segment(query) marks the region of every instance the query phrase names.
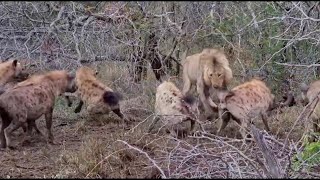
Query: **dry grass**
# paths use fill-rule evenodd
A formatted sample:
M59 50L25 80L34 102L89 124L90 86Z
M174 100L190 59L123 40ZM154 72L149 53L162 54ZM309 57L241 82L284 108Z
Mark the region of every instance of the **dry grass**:
M100 140L95 138L89 137L90 138L85 138L84 142L83 142L77 152L68 152L66 153L61 157L63 161L69 165L73 166L75 168L76 172L82 175L82 176L86 174L88 172L95 167L96 163L97 165L101 159L105 156L104 152L105 144ZM94 174L98 174L98 173L103 171L102 166L97 166L92 173Z
M124 64L112 62L106 65L99 65L99 78L105 83L117 91L123 94L124 98L120 103L121 109L125 116L129 116L134 120L129 124L130 130L126 129L121 120L112 113L93 120L87 118L85 110L78 114L73 113L76 102L71 108L67 107L64 99L58 99L54 114L54 135L62 144L45 149L38 140L34 142L41 151L41 155L35 157L41 158L43 154L53 160L48 170L35 169L32 176L27 171L23 171L23 177L83 178L155 178L160 176L168 178L266 178L268 174L264 169L264 158L260 150L255 143L244 143L240 138L239 125L232 120L219 137L215 135L218 121L202 121L205 132L200 133L199 125L195 126L198 134L184 139L175 139L163 132L156 134L148 134L147 130L153 118L153 108L155 97L155 90L158 84L153 75L149 72L150 79L144 80L141 84L136 84L129 81L129 75ZM283 113L274 112L269 119L271 133L265 132L262 120L258 120L254 123L261 131L269 148L276 156L283 169L287 171L288 177L316 177L295 172L290 169L288 158L298 151L300 146L294 142L300 139L303 133L303 125L299 124L290 135L291 140L287 147L283 148L284 140L303 108L297 106L283 109ZM181 80L175 79L179 88L183 87ZM8 159L15 157L17 155L0 155ZM43 120L39 120L40 129L45 127ZM34 147L26 150L31 154L35 152ZM10 177L16 176L11 172ZM238 83L235 78L234 84Z
M222 137L226 137L228 139L222 139L216 136L212 137L217 131L217 121L209 122L202 122L207 134L197 137L190 137L183 140L174 139L165 134L153 135L145 133L153 117L154 94L157 83L154 79L145 81L138 85L126 81L129 76L123 64L118 66L113 63L106 66L106 70L102 70L103 66L100 66L100 72L99 77L107 84L120 91L125 97L121 104L122 111L136 120L131 126L131 130L126 131L120 128L113 133L106 132L107 143L98 138L89 137L85 138L78 152L64 152L65 165L69 170L71 166L77 173L77 177L90 177L127 178L131 177L136 178L141 178L155 176L160 176L161 172L155 167L159 167L166 177L176 178L187 177L216 177L225 178L232 177L264 177L263 172L259 166L255 161L252 151L257 151L255 146L251 145L244 145L241 140L237 139L241 137L239 131L239 125L232 120L222 133ZM287 132L289 132L302 107L285 108L283 113L274 112L269 121L272 133L275 139L284 139ZM77 125L77 131L82 134L88 133L88 125L81 120ZM302 134L301 128L295 128L298 130L292 132L292 139L298 140ZM263 123L259 121L255 123L258 128L264 129ZM182 86L180 79L175 79L178 85ZM245 157L239 157L239 151L245 154L240 153ZM110 128L110 123L103 126ZM148 76L153 78L153 73ZM275 142L270 142L274 146ZM255 168L260 170L256 172Z

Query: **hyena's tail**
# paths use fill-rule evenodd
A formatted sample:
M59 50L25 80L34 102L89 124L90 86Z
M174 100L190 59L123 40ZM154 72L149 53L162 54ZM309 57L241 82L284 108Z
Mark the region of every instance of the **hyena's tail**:
M119 102L122 98L120 94L115 92L109 91L105 91L103 95L104 102L112 106L118 105Z

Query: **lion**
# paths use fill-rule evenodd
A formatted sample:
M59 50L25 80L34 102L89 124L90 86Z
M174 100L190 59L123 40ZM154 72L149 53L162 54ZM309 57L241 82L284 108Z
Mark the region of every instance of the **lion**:
M197 89L197 93L199 94L200 100L205 110L207 117L209 117L213 112L213 110L217 110L217 105L212 100L209 93L211 88L218 89L227 89L227 85L229 84L233 77L232 70L230 69L228 60L225 55L223 51L219 49L205 49L200 53L189 56L182 60L183 72L183 81L184 83L182 91L183 95L187 95L190 90L192 85L196 85Z
M0 116L2 120L2 125L0 133L1 147L3 148L7 147L11 148L11 139L10 137L12 132L20 127L22 127L28 122L28 127L27 134L30 135L33 126L36 128L35 121L43 115L45 115L45 117L48 135L48 142L54 144L53 136L51 131L52 121L52 115L54 107L56 97L62 94L67 91L74 92L75 90L74 76L70 75L67 71L52 71L42 75L40 75L33 79L33 81L30 80L26 83L22 83L3 93L0 97Z
M303 105L307 105L308 103L312 103L311 106L315 105L315 107L311 115L310 114L311 123L308 123L306 127L309 132L315 133L320 132L320 103L315 98L319 97L320 89L320 80L316 80L318 81L311 82L309 86L305 84L306 83L301 84L301 93L302 99L301 97L302 103ZM315 140L315 136L312 135L308 137L308 138L310 142L314 142ZM313 103L317 103L318 104L313 104Z
M84 103L88 104L87 105L87 112L91 115L96 115L107 114L112 111L119 117L124 120L126 120L124 116L120 110L119 102L122 98L120 94L115 92L109 87L105 85L96 78L97 73L91 68L86 66L82 66L77 70L76 75L77 96L81 99L78 105L74 111L76 113L80 112Z
M187 134L189 131L187 127L183 127L182 122L186 121L190 121L191 124L190 129L191 133L193 131L195 123L195 117L192 112L192 105L194 101L191 96L183 96L182 92L177 88L175 84L169 81L163 81L157 88L156 92L155 111L157 118L155 123L149 128L149 132L152 130L157 121L162 120L162 122L173 137L177 137L181 135Z
M270 90L263 81L255 79L251 80L235 87L230 91L226 90L222 90L218 92L219 103L218 107L219 111L219 115L221 122L220 126L218 130L218 134L226 127L230 119L231 118L222 118L223 113L230 113L232 119L241 125L240 132L244 139L247 137L246 132L249 123L257 116L261 116L264 124L267 131L270 131L267 120L268 115L272 109L275 97Z

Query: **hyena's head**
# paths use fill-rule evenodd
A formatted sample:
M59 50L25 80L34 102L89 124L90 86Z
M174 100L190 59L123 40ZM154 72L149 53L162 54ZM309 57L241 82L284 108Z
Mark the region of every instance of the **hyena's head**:
M75 79L75 74L73 73L68 73L67 78L68 81L66 91L64 92L68 92L73 93L77 90L77 87Z
M217 92L218 99L219 99L218 110L219 118L221 119L225 119L223 118L225 115L226 111L230 111L227 108L227 99L235 95L234 94L232 91L225 90L221 90Z
M14 78L19 80L21 81L26 80L29 76L29 74L26 69L25 66L23 66L20 62L19 63L17 59L11 60L12 62L12 68L11 68L14 73L12 74L14 74Z
M227 109L227 99L235 95L234 94L232 91L225 90L221 90L217 92L217 95L219 100L219 104L218 107L220 111L220 109L223 110Z
M194 119L196 118L196 114L198 110L198 102L196 98L194 96L190 95L185 95L187 96L183 96L180 101L181 109L181 113L188 116L189 118Z

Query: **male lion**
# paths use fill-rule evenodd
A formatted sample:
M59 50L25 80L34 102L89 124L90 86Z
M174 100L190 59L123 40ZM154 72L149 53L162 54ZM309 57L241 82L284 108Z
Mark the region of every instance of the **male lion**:
M196 85L197 89L201 102L204 107L207 117L213 113L213 108L217 109L217 105L213 102L209 95L210 95L209 91L211 88L220 89L227 89L227 85L231 80L233 76L232 71L229 66L229 63L223 51L218 49L205 49L201 52L187 57L182 61L183 69L183 78L184 84L182 93L185 95L190 91L192 85Z

